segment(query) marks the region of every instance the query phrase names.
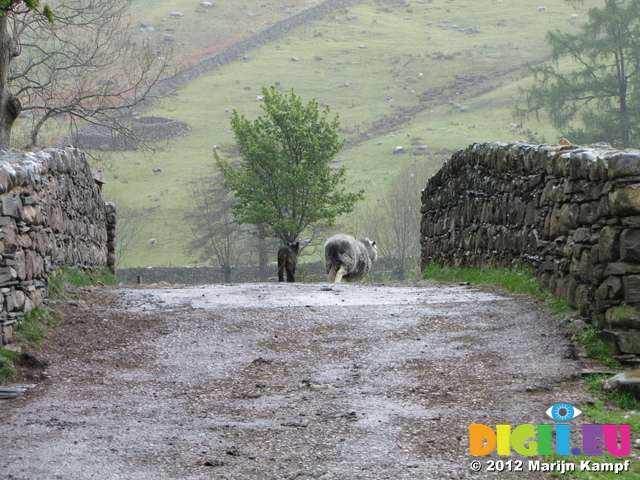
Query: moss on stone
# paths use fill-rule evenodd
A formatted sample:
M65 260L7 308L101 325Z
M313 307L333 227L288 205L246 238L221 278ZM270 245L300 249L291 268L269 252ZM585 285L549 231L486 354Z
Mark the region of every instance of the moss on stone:
M640 330L640 310L634 306L624 304L616 307L609 308L606 313L606 318L607 324L614 328L631 328Z

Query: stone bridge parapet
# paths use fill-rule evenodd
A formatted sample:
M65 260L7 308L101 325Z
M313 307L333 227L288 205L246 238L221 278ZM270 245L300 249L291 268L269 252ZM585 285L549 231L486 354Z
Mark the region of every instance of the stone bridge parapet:
M115 205L105 203L101 195L101 185L94 175L83 154L75 148L47 149L35 152L0 152L0 346L10 340L15 326L31 310L41 304L47 293L47 277L52 271L66 267L97 269L115 267Z
M422 193L421 262L423 268L431 262L447 266L496 267L511 268L528 266L539 276L543 285L578 309L613 343L621 354L640 354L640 151L632 150L619 151L605 144L586 146L564 145L541 145L515 142L474 144L455 153L429 181Z

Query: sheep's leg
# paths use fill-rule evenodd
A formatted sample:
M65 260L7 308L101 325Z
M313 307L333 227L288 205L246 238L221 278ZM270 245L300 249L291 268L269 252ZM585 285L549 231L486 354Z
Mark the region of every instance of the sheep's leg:
M284 282L284 266L279 266L278 269L278 281L280 282Z
M295 280L294 281L295 268L287 267L286 271L287 277L287 282L294 282Z
M344 266L341 266L336 273L334 281L336 283L341 283L339 282L343 279L342 278L347 272Z
M337 271L337 266L334 265L329 269L328 274L327 281L330 283L334 283Z

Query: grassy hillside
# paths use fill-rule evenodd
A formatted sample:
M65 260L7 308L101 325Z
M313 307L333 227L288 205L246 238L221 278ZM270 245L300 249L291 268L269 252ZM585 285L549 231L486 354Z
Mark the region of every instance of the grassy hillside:
M140 31L140 36L148 36L161 40L166 33L174 37L173 47L175 55L174 64L184 66L218 51L225 46L302 10L319 4L323 0L305 0L293 2L286 0L271 0L267 2L259 0L252 0L212 2L214 6L210 8L203 8L200 0L192 0L177 2L173 0L133 0L131 4L131 15L138 27L141 22L151 27L153 31Z
M188 180L207 171L212 164L212 150L216 144L224 157L234 150L226 109L236 109L251 119L261 113L256 97L262 85L278 85L285 92L293 88L304 99L316 98L340 115L343 136L350 142L338 157L348 167L349 189L366 189L369 203L374 201L390 177L416 164L433 174L451 152L476 141L505 141L534 138L554 142L558 136L544 122L513 130L512 110L518 99L518 87L527 85L530 80L522 76L522 65L541 60L549 53L543 38L549 29L572 30L586 14L586 9L600 2L589 0L578 11L558 0L540 14L537 2L519 1L422 0L417 2L364 0L346 11L341 10L301 27L250 53L250 60L239 60L194 80L176 93L170 107L147 112L187 121L192 128L187 136L169 139L164 150L153 155L126 151L107 174L107 193L116 195L120 204L143 213L144 224L120 266L195 265L198 256L186 254L182 215L190 205ZM404 146L405 155L392 155L395 146ZM158 246L149 249L147 239L156 237ZM162 168L163 174L152 175L151 168ZM349 232L348 218L339 229Z

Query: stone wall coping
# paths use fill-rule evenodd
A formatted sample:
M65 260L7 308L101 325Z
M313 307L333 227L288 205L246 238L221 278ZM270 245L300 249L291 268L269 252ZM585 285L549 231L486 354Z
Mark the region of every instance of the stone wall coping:
M458 266L516 268L529 267L540 277L543 285L576 308L602 331L621 326L638 332L615 336L616 346L622 353L640 354L640 149L618 150L604 143L583 146L566 144L534 144L515 140L509 143L498 142L476 143L457 151L429 181L422 192L421 223L422 267L434 263Z
M101 193L100 182L96 179L83 153L75 147L67 147L63 149L47 148L30 151L0 151L0 345L10 341L15 324L46 298L48 276L52 271L65 267L86 269L115 268L115 231L116 209L114 204L106 205Z

